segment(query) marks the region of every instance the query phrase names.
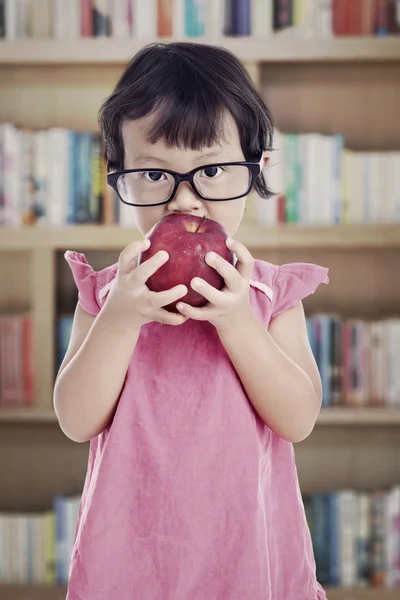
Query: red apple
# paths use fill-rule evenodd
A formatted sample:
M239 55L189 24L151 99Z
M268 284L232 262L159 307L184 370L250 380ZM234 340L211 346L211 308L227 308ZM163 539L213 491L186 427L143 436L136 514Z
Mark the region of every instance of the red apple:
M194 277L200 277L216 288L221 289L224 285L224 281L217 271L208 265L205 261L206 254L211 251L215 252L234 266L234 254L226 247L226 241L229 235L223 226L211 219L182 213L176 213L166 216L153 226L146 236L151 242L151 246L139 256L138 264L144 262L161 250L167 251L170 259L156 271L148 280L147 285L150 290L158 292L170 289L176 285L183 284L190 290L181 300L188 304L198 307L205 305L207 301L203 296L191 288L190 283ZM179 300L164 307L171 312L177 312L176 305Z

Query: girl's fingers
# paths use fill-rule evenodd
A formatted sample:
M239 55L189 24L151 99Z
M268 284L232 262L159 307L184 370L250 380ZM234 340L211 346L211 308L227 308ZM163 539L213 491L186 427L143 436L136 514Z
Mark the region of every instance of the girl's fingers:
M242 244L235 240L230 241L227 245L229 249L236 254L238 260L235 267L241 277L247 280L251 279L251 275L254 263L254 259L252 255L246 247Z
M141 284L145 284L150 277L165 263L168 261L169 257L168 253L164 251L160 251L150 258L144 262L139 264L135 270L134 277L137 282Z
M226 287L232 292L239 291L241 284L241 278L239 274L237 269L216 253L211 252L206 255L206 260L207 264L216 270L221 276L224 279Z
M179 313L173 313L168 311L164 309L160 309L157 314L157 318L154 319L163 324L177 326L183 324L189 318Z
M195 277L191 282L191 286L195 291L199 293L209 302L214 306L218 306L221 302L224 297L224 293L213 286L201 278Z
M188 290L185 285L178 285L170 289L160 292L150 292L150 301L153 307L159 309L170 304L183 297L187 294Z
M132 272L136 268L138 256L140 255L140 253L146 250L150 247L150 241L146 239L141 241L136 241L131 244L123 249L119 256L118 265L118 271L123 274L126 275Z

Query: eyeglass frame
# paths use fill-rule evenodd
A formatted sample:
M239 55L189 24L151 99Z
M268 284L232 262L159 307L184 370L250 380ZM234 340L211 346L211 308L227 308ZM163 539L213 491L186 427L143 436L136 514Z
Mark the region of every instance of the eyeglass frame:
M256 179L262 171L261 163L263 156L262 153L258 162L246 161L229 162L208 164L196 168L186 173L180 173L167 169L158 168L140 169L130 169L107 173L107 182L115 191L122 202L128 206L143 207L148 207L159 206L170 203L174 197L181 182L185 181L189 182L195 193L203 200L219 202L229 201L241 198L249 194L254 184ZM125 201L121 196L117 187L117 182L120 176L134 172L144 172L142 171L157 172L163 172L172 175L174 179L174 188L169 198L163 202L147 204L137 204ZM217 199L208 198L202 195L196 188L194 181L194 177L197 172L209 167L221 167L224 166L245 166L249 169L251 176L251 181L248 190L243 194L231 198Z

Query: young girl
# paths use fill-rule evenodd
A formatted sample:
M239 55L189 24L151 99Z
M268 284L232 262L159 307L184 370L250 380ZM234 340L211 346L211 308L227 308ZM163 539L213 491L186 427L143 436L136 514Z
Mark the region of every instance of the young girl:
M55 384L54 403L60 426L68 437L78 442L90 441L90 453L70 570L68 600L322 600L326 595L316 580L312 545L299 489L292 443L306 438L313 428L321 406L321 382L309 345L301 300L327 280L327 269L311 264L276 265L253 259L248 249L235 240L226 242L237 258L236 267L209 252L207 262L224 278L225 286L220 292L197 277L190 284L209 301L203 308L193 308L183 301L187 288L181 285L160 293L150 292L145 283L170 257L163 251L137 266L137 257L150 243L145 239L124 248L117 263L96 273L81 253L69 251L65 254L80 292L70 344ZM131 205L138 228L144 236L164 215L184 213L218 220L233 237L242 219L247 195L254 187L263 198L270 196L262 175L272 145L273 130L270 114L240 62L222 48L186 43L148 45L131 62L99 114L110 181L122 201ZM176 315L162 308L180 298Z

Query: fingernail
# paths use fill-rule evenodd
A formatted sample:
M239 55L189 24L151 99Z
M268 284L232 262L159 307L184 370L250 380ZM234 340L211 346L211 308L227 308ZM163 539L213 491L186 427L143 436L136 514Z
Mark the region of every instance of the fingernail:
M161 251L159 255L160 260L166 260L169 256L167 252L165 251Z
M208 253L207 257L210 262L213 262L215 260L216 256L214 252L209 252L211 253Z
M143 245L147 247L151 245L151 243L149 239L148 238L143 241Z

